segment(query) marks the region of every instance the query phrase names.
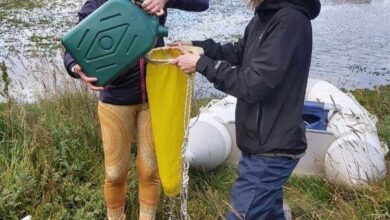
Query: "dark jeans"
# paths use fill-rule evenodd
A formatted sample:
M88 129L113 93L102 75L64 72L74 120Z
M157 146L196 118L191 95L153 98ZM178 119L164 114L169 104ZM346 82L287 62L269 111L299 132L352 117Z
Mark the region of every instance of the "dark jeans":
M292 159L287 157L269 157L243 153L239 165L239 176L232 190L232 195L231 202L233 210L230 211L227 216L227 220L236 220L240 219L251 220L284 220L283 201L283 186L287 181L293 170L296 166L299 160Z

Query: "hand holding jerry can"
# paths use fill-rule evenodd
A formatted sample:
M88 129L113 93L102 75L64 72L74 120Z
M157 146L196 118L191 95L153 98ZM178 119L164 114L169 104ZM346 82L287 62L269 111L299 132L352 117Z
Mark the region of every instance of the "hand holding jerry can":
M159 19L155 16L150 15L133 3L128 0L111 0L108 1L82 21L61 39L64 46L89 77L95 77L98 79L94 84L98 86L104 86L108 85L119 76L124 73L135 64L143 56L154 47L156 42L159 37L166 37L168 34L168 29L159 25Z

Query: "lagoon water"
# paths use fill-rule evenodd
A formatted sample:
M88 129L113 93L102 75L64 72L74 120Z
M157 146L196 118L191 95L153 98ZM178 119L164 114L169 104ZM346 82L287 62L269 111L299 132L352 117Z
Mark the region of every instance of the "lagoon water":
M327 80L337 86L349 89L358 88L372 88L377 85L383 85L390 84L390 0L325 0L319 17L312 22L314 39L312 64L309 77ZM14 95L28 100L33 99L33 91L43 89L41 83L43 78L47 81L50 74L43 77L38 69L36 63L44 57L46 66L56 63L61 67L61 60L59 50L59 38L76 22L76 13L83 1L77 0L42 0L33 7L25 7L0 8L0 59L4 59L8 65L13 84L11 88ZM253 15L240 0L210 0L210 10L200 13L192 13L175 10L170 10L167 25L170 29L170 36L167 40L213 38L218 41L223 42L234 41L241 37L246 25ZM215 94L217 92L203 78L199 77L198 93L202 96ZM64 81L55 79L55 84L60 84Z

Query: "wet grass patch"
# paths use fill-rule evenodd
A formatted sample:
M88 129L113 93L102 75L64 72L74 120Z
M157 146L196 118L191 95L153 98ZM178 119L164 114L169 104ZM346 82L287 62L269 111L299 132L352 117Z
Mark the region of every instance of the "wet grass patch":
M31 0L2 0L4 1L0 2L0 8L5 10L16 9L31 9L40 8L44 7L44 1L40 0L35 0L37 1Z
M55 52L59 49L63 47L62 46L58 37L52 36L39 36L34 34L34 35L29 38L31 39L29 39L34 46L35 48L44 49L42 48L47 49L47 52Z

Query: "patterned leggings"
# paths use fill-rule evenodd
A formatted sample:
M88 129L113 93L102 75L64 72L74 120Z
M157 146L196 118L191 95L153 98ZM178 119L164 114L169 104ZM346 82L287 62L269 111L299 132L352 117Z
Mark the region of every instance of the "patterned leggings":
M124 212L126 191L126 180L129 167L130 151L134 133L136 133L137 143L137 154L136 163L139 181L139 186L140 220L154 220L161 189L157 166L155 150L154 146L150 112L148 104L132 105L128 106L112 105L100 102L98 103L98 112L101 128L104 151L105 167L104 196L107 209L107 215L110 220L125 220Z

